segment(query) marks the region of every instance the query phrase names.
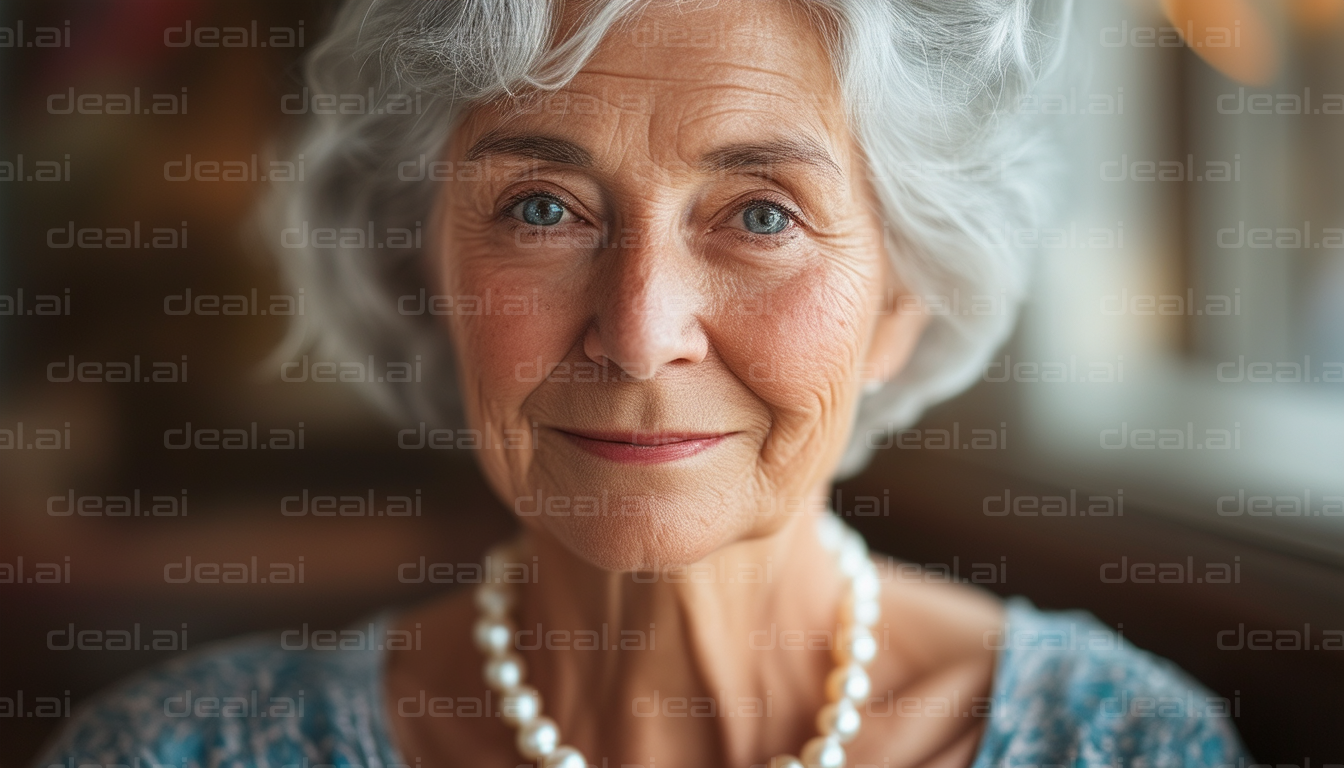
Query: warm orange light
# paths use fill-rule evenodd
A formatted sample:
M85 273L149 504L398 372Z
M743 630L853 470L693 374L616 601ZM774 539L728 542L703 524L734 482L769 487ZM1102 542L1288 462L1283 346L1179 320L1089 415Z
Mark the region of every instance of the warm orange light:
M1309 32L1323 32L1336 25L1344 14L1344 0L1285 0L1294 19L1302 30Z
M1259 11L1246 0L1162 0L1162 7L1171 23L1180 33L1189 47L1218 71L1239 82L1250 85L1265 85L1274 79L1280 67L1280 55L1272 30Z

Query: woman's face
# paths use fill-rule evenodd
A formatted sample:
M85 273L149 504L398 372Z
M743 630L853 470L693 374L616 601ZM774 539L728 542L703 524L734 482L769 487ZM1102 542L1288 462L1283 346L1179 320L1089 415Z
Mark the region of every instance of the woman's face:
M541 527L598 567L625 571L696 561L727 543L770 534L822 495L850 435L852 418L864 383L891 377L904 361L922 328L923 318L889 311L898 288L887 261L862 157L852 140L828 56L808 19L774 2L717 4L689 11L659 4L608 38L569 86L526 102L481 106L468 115L447 148L454 178L442 188L435 226L445 316L457 351L469 426L482 432L482 468L496 491L529 526Z

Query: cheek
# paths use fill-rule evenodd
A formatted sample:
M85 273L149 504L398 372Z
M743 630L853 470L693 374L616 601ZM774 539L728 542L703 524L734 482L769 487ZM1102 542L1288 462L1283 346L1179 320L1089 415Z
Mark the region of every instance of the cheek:
M544 377L549 367L563 360L578 336L570 321L572 314L557 296L564 296L544 281L523 279L503 273L476 273L469 270L457 273L445 286L453 301L453 311L448 318L467 398L489 400L480 406L492 410L519 405Z
M796 275L785 284L775 286L758 302L727 320L720 350L723 359L739 378L780 415L799 414L817 418L822 410L834 405L847 389L857 387L855 373L871 325L862 275L827 264Z

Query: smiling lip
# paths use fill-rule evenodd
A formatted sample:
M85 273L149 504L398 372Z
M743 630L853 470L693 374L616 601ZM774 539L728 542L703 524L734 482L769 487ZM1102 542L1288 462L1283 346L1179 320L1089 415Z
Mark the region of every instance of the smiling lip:
M652 464L670 462L697 454L718 444L732 433L636 432L580 431L556 429L576 446L598 457L625 464Z

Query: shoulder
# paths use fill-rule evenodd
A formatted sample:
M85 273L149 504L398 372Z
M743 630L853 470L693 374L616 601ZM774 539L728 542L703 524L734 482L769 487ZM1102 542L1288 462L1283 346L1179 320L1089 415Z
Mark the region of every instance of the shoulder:
M250 636L211 645L135 675L88 701L44 753L36 766L90 762L106 765L131 765L132 760L177 765L285 766L302 762L337 762L338 756L359 765L399 763L386 736L380 686L382 656L380 643L385 623L381 621L330 635L332 650L314 650L310 637L300 650L283 648L280 633ZM290 648L300 645L298 632L286 637Z
M983 768L1008 762L1113 764L1134 759L1186 768L1234 764L1245 754L1232 724L1233 702L1208 691L1170 662L1133 647L1118 633L1084 612L1041 612L1021 597L1008 601L1004 627L985 639L999 651L990 721L975 768Z

